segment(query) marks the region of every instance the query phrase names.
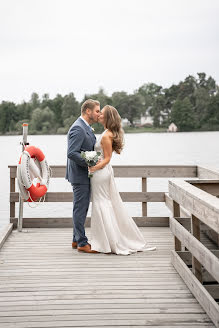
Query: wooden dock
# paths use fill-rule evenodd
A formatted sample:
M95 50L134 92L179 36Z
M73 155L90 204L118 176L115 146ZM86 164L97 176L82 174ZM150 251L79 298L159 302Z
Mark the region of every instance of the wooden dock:
M174 248L174 238L169 227L142 227L140 228L149 244L157 246L157 251L141 252L127 256L122 256L111 254L85 254L71 249L72 229L68 228L32 228L24 229L22 233L13 230L4 244L0 253L0 328L79 327L163 327L216 327L194 297L171 263L171 252ZM90 237L90 228L87 228L87 236Z
M119 192L124 202L142 202L142 216L133 218L140 228L149 244L157 247L157 251L141 252L127 256L120 256L112 254L83 254L71 248L72 234L72 218L38 218L16 215L16 204L19 200L19 194L16 190L16 166L10 166L10 223L0 237L0 303L0 328L18 328L117 327L219 327L219 170L193 165L148 165L144 166L113 166L115 178L131 178L135 184L137 178L141 180L141 191L131 191ZM163 202L170 210L171 216L149 217L147 205L152 202ZM46 193L45 202L72 202L73 193L58 191ZM155 191L149 190L148 179L168 179L168 192L163 190ZM64 178L66 166L51 166L53 178ZM90 218L86 219L87 234L90 238ZM19 227L23 227L23 232L16 232L17 222Z

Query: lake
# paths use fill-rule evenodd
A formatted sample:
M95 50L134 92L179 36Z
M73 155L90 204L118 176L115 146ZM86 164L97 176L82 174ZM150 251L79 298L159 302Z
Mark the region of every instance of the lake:
M111 165L203 165L215 168L219 168L219 130L212 132L160 133L151 133L129 134L125 134L125 147L121 155L113 154ZM0 196L0 229L9 222L9 172L8 165L17 165L20 156L22 136L0 136L0 144L1 154L0 167L1 173ZM66 135L34 136L30 135L27 140L30 144L41 148L47 158L49 165L66 165ZM41 203L35 208L31 208L34 204L24 206L24 217L70 217L72 210L72 203ZM118 187L119 191L141 191L141 179L137 178L116 178L116 183ZM165 216L169 213L164 204L160 203L148 203L148 216ZM167 179L148 179L148 191L168 191ZM71 185L64 179L51 179L49 191L71 191ZM129 213L133 216L141 216L141 203L126 203ZM16 217L18 214L18 205L16 208ZM88 214L90 216L90 207Z

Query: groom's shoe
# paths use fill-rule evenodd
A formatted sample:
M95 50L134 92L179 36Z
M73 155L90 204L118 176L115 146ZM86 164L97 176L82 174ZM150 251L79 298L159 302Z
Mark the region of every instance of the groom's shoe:
M77 242L72 242L72 248L76 249L77 247Z
M72 242L72 248L77 249L77 242ZM88 245L90 246L89 242Z
M93 250L91 250L91 248L90 244L86 244L85 246L80 247L78 246L77 248L79 252L92 253L99 253L97 251Z

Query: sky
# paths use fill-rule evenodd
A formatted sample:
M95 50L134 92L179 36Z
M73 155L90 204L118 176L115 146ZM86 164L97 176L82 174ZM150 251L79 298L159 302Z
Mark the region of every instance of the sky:
M203 72L213 77L219 84L219 0L61 0L0 0L0 101L13 101L17 103L29 100L32 93L36 92L41 96L47 92L52 99L58 93L63 95L73 92L79 101L87 94L97 93L101 86L109 96L116 91L124 91L131 93L144 84L152 82L166 87L183 80L189 75L196 76L197 72Z

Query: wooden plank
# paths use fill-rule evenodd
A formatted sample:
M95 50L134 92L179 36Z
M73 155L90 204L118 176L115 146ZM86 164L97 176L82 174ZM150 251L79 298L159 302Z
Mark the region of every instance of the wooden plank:
M147 322L138 320L139 321L133 321L130 327L130 321L124 322L126 321L120 320L113 320L111 321L100 321L102 322L97 321L93 323L93 322L84 321L79 323L79 327L99 327L110 328L114 327L119 328L143 328L147 327L150 328L154 328L155 326L158 328L162 328L164 327L161 321L158 325L158 321L157 323L152 322L152 325L148 324ZM58 324L57 328L63 328L77 326L78 325L73 325L75 324L70 321L65 321L62 325ZM181 326L181 324L174 322L170 323L168 323L168 328L185 328L185 326L183 322ZM204 323L200 323L198 324L198 328L215 327L212 323L208 323L206 322ZM24 322L21 326L15 326L18 328L30 328L30 326L24 326ZM197 327L197 323L190 323L189 326L190 328L195 327ZM3 328L8 328L15 327L10 325L11 326L6 326ZM55 328L55 325L51 326L48 326ZM32 327L36 327L37 322L36 324ZM43 328L47 328L47 325L46 327L44 326ZM37 328L39 328L39 326L37 326ZM147 324L147 326L144 325Z
M173 177L197 177L197 166L191 165L138 165L134 166L126 165L114 165L113 168L115 177L136 177L145 178L150 177L150 178L154 177L158 178L159 177L164 177L168 178ZM61 178L65 177L66 166L61 166L57 165L55 166L51 165L50 167L52 172L52 178ZM16 166L7 166L10 168L11 176L15 178L16 176Z
M202 283L202 266L200 262L192 255L192 271L193 273L200 282ZM193 237L195 237L199 242L200 240L200 222L198 218L193 215L192 216L191 220L192 222L192 233Z
M72 227L72 218L23 218L23 227L26 228L44 228L48 227L55 228L61 227L64 228L68 228ZM138 227L168 227L169 225L169 217L133 217L134 220ZM13 218L9 221L14 224L14 229L16 229L17 225L17 218ZM90 217L86 217L85 227L90 227Z
M0 254L0 325L5 328L14 327L20 328L41 327L119 327L164 326L168 327L193 326L212 326L212 322L194 298L170 263L170 252L173 247L173 237L168 227L144 227L140 229L148 243L157 246L157 250L153 252L140 252L127 256L99 254L82 254L71 248L72 229L64 228L24 229L22 233L14 231ZM90 228L86 228L86 233L89 239L91 237Z
M204 285L204 286L209 293L213 298L218 300L219 298L219 284L211 284L207 285L208 284Z
M16 217L15 216L15 203L14 201L10 201L10 218ZM10 176L10 193L13 192L15 192L15 178L14 178Z
M184 312L197 313L203 313L205 312L196 300L196 303L169 303L165 307L165 304L161 302L155 304L145 303L144 304L138 303L119 303L119 309L118 307L118 303L99 303L97 307L97 303L84 303L82 308L80 304L75 303L63 304L62 303L58 304L43 304L35 305L37 304L21 305L19 304L8 307L5 303L0 309L0 316L8 316L13 310L16 315L21 316L26 313L32 311L37 312L37 310L45 311L56 310L61 311L76 310L80 310L84 311L88 310L88 312L94 309L100 309L100 311L106 310L107 313L113 310L117 311L122 310L126 311L129 310L129 314L132 308L135 311L146 311L145 313L157 313L159 310L159 313L180 313ZM74 307L71 305L74 304Z
M120 192L121 199L125 202L164 202L164 192ZM72 202L73 200L73 193L71 192L47 192L45 199L45 202ZM19 200L19 193L17 192L13 192L11 193L10 194L10 202L18 202Z
M173 202L173 216L175 217L179 217L180 215L180 207L178 203L174 201ZM175 249L177 251L181 251L182 247L180 240L175 236L174 235Z
M217 328L219 327L219 307L217 303L215 301L209 294L204 287L199 281L191 272L184 262L183 261L175 251L171 251L171 259L174 266L186 284L209 316Z
M142 216L147 216L147 202L142 202ZM142 192L147 192L147 180L146 178L142 178Z
M215 168L214 169L202 166L197 166L197 177L200 179L212 179L219 180L219 170Z
M119 308L114 307L112 306L108 308L105 304L104 308L100 303L100 306L92 306L86 307L87 304L83 304L83 307L76 306L73 308L55 308L56 315L65 315L74 314L74 315L78 314L82 315L103 314L101 315L108 314L131 314L129 313L138 314L166 314L164 313L174 314L186 312L191 313L203 314L204 310L199 306L196 305L190 308L188 307L184 309L179 308L175 307L167 306L162 308L161 304L159 304L159 307L155 306L141 307L138 308L133 306L133 309L129 304L129 307L125 307L122 303ZM4 312L0 312L0 317L9 317L14 316L18 317L29 316L35 316L54 315L54 309L51 309L45 306L45 308L41 307L37 309L26 308L22 307L22 312L14 310L8 310Z
M191 232L191 218L185 217L187 218L181 217L175 217L175 218L187 231Z
M165 193L165 204L169 209L173 214L173 199L170 197L168 193ZM180 217L185 217L190 218L191 216L192 215L181 206L180 207Z
M219 181L217 180L211 180L213 181L208 180L208 182L204 182L204 180L199 181L195 181L195 182L191 180L190 183L194 186L204 191L209 193L214 196L219 197Z
M54 312L53 316L45 316L47 315L39 316L25 316L21 317L17 316L10 317L0 317L0 322L5 323L11 323L17 324L26 322L32 327L31 323L38 322L43 322L43 326L52 322L60 323L64 324L66 320L67 321L72 321L76 323L80 321L86 320L91 322L94 321L96 322L104 319L105 322L109 321L109 323L113 320L117 321L118 320L126 320L127 324L130 321L134 323L135 320L139 321L147 320L156 325L156 323L161 323L165 320L168 322L196 322L196 323L200 322L204 323L205 322L210 322L210 321L207 315L202 313L199 314L199 318L197 321L197 314L191 313L186 313L186 319L184 313L180 314L173 313L168 315L168 320L166 319L167 315L162 313L154 315L153 313L146 314L138 313L139 314L131 313L116 313L104 314L104 318L102 314L95 314L90 315L90 314L85 315L77 314L56 315Z
M13 229L13 224L11 223L7 225L5 225L7 226L3 228L0 232L0 249L2 248L8 237L11 233Z
M164 319L161 315L157 315L149 316L149 318L136 319L122 319L116 316L116 318L106 319L102 318L102 320L97 318L93 320L88 319L85 317L79 321L78 317L75 321L63 318L63 320L58 320L58 317L54 315L52 318L53 320L48 322L44 322L42 327L38 321L34 321L28 322L29 321L20 322L16 322L16 327L14 322L4 323L4 328L36 328L41 327L46 328L50 328L83 327L102 327L106 328L111 327L119 327L124 328L129 327L137 328L148 327L152 327L163 328ZM188 318L184 313L184 319L182 318L178 319L175 317L168 315L168 320L166 323L168 328L176 327L179 328L185 328L185 325L191 328L194 324L194 327L202 328L206 327L214 327L210 321L204 317L200 317L200 319L196 319L194 314L192 318L188 314Z
M184 228L173 218L171 218L170 221L170 228L173 233L182 243L193 255L206 269L219 283L219 259L209 250L199 241L194 237Z
M173 180L169 180L169 196L175 201L185 208L188 212L192 214L198 218L212 229L218 233L219 233L219 199L192 185L182 180L177 179Z
M209 229L205 231L205 233L212 242L214 242L215 246L215 247L219 247L219 234L217 233L213 230L209 228Z

